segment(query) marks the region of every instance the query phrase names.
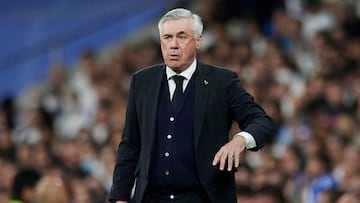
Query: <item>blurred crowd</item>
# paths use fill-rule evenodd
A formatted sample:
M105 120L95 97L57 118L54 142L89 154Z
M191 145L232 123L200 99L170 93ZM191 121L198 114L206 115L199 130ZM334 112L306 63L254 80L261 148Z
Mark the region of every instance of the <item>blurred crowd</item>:
M191 9L202 17L205 29L202 37L203 45L198 53L198 60L230 69L237 73L243 85L254 98L277 123L277 132L272 141L259 152L245 152L239 168L235 175L238 187L238 203L360 203L360 2L356 0L275 0L271 1L251 0L238 1L234 0L212 1L199 0L190 2L184 1L181 5ZM119 43L117 48L105 54L90 50L82 52L78 63L71 68L61 64L54 64L46 81L30 87L19 97L3 99L0 113L0 202L7 202L15 196L14 187L15 178L24 169L33 169L42 174L37 183L31 186L32 192L25 194L26 198L35 199L40 203L52 202L67 203L105 203L112 181L112 175L117 147L122 135L129 83L134 72L146 66L162 62L157 33L145 39ZM239 130L234 124L231 134ZM57 197L52 200L45 200L48 196Z

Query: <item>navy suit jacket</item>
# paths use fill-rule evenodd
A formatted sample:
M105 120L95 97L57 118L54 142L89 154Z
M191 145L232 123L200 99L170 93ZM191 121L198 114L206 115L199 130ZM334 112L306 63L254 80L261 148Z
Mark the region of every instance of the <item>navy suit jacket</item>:
M272 120L244 89L235 73L229 70L202 63L198 61L196 66L194 117L194 135L195 161L200 182L211 202L218 203L224 202L229 203L236 203L236 190L234 178L234 171L220 171L218 166L212 166L213 159L218 150L228 142L228 133L233 121L236 121L241 129L251 134L255 139L257 147L250 150L258 150L272 137L275 127ZM132 188L136 178L136 185L134 203L140 203L148 182L148 175L152 154L153 144L155 139L157 107L161 85L165 71L166 65L162 64L146 68L134 74L130 87L126 117L122 140L119 145L115 167L112 187L108 200L125 200L129 201Z

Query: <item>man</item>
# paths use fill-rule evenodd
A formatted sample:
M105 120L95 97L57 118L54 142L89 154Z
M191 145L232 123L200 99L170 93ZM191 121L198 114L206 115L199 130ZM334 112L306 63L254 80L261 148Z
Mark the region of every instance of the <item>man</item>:
M15 175L12 186L12 194L10 203L28 203L33 201L34 200L35 192L35 188L37 183L40 179L41 178L41 174L37 171L31 168L23 168L25 169L20 169L20 171Z
M129 93L125 127L122 140L119 146L114 173L113 183L109 198L110 202L125 203L130 201L131 192L136 178L136 184L133 202L156 203L168 202L187 203L223 202L236 203L236 190L234 178L234 171L239 165L240 154L245 149L258 150L270 139L274 129L273 122L258 105L254 103L252 98L242 87L235 73L230 71L202 63L196 60L196 50L201 46L201 36L203 25L199 16L186 9L174 9L165 14L158 22L162 53L165 64L149 67L134 74L132 80ZM233 120L237 121L243 131L237 134L229 141L228 133Z
M62 178L58 176L51 175L47 175L42 177L37 184L35 188L35 198L36 202L41 203L66 203L70 202L69 193L67 187L67 186Z

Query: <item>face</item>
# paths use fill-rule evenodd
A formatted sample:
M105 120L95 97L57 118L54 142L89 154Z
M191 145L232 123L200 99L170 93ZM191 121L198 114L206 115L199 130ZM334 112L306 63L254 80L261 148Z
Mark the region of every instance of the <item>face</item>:
M183 71L191 65L194 60L196 56L196 49L200 47L201 43L201 36L195 38L195 34L192 22L190 19L178 19L176 20L169 20L165 21L162 27L160 34L161 48L163 57L165 64L171 68L176 72L179 73Z

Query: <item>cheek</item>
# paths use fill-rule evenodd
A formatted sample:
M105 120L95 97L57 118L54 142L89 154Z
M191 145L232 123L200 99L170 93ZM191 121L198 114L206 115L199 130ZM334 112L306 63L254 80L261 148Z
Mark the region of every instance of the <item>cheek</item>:
M161 45L161 51L164 57L165 57L167 52L168 52L168 49L166 45L162 44Z
M193 46L195 45L189 45L191 46L187 46L182 49L183 54L187 56L193 56L195 54L196 50L197 49Z
M191 53L195 46L195 43L190 41L191 42L185 42L181 44L181 48L183 51L183 52L187 53Z
M162 51L166 50L166 44L162 42L161 43L161 49Z

